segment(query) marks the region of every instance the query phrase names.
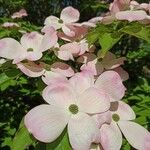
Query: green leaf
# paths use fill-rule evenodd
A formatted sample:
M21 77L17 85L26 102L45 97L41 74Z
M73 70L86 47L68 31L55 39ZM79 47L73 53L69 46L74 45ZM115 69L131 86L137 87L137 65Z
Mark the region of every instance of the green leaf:
M87 38L86 38L89 44L90 45L94 44L98 39L100 35L100 33L95 30L90 32L89 33L87 36Z
M16 77L21 74L20 70L15 68L11 68L13 69L9 69L5 71L5 74L9 77Z
M10 86L12 86L16 85L17 82L16 81L12 79L7 76L6 75L5 73L1 73L0 76L0 90L3 91Z
M115 33L105 33L99 37L99 42L101 46L101 50L98 52L98 56L99 58L103 58L107 52L108 51L119 41L122 36L122 34L118 33L119 34Z
M24 150L30 145L34 143L34 141L27 129L24 124L23 121L20 123L20 125L19 129L15 135L15 136L12 143L12 148L10 149L15 150Z
M59 138L54 141L54 142L47 144L41 143L37 144L36 148L34 149L37 150L72 150L72 149L69 142L68 135L66 129L65 129L62 134L58 137Z
M133 23L121 29L120 31L136 37L139 38L140 38L150 43L150 26L143 26L142 24L138 23Z

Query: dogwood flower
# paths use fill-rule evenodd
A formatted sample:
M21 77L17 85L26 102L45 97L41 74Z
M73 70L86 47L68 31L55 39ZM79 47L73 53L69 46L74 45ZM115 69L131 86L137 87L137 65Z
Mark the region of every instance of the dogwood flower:
M18 28L19 26L19 24L12 22L6 22L2 24L2 27L7 28L16 28L14 27Z
M73 43L68 43L61 46L58 51L55 52L55 53L58 57L59 58L66 61L67 60L74 60L74 57L77 57L83 54L87 51L91 51L93 48L93 47L92 45L89 49L88 41L87 43L86 39L82 39L82 40L75 42L77 41L71 42Z
M26 17L24 16L28 16L28 15L25 9L21 9L19 12L15 12L11 17L12 19Z
M109 111L104 114L101 114L101 116L97 116L97 120L101 121L100 122L101 127L100 128L100 142L104 150L120 150L122 143L122 136L121 131L125 137L130 144L135 148L141 150L148 150L150 147L150 133L143 127L136 123L131 121L135 119L135 114L131 107L125 103L121 101L117 101L119 102L114 102L112 103ZM104 118L105 115L107 115L107 117ZM102 122L103 119L103 124ZM109 114L109 118L108 116Z
M84 87L85 90L79 93L76 92L74 88L71 84L59 84L59 86L49 86L44 89L43 93L43 97L46 102L51 105L46 104L38 106L29 111L25 118L25 124L28 129L33 135L34 137L43 142L49 143L55 140L62 132L67 125L67 129L70 143L73 149L80 150L89 149L91 144L95 138L98 131L98 127L94 119L89 115L92 114L104 112L108 110L110 106L109 98L107 94L103 90L93 87L88 86ZM72 77L71 81L74 82L74 78Z
M53 27L57 30L58 29L62 29L65 34L69 36L73 36L76 34L72 31L71 31L69 27L67 26L70 25L78 21L79 19L80 14L78 10L70 6L65 8L61 11L60 18L60 19L54 16L50 16L46 18L44 23L46 27L47 26L51 26Z
M50 33L43 35L37 32L33 32L29 33L23 35L20 41L20 43L14 39L12 38L4 38L0 40L0 57L6 58L8 59L12 59L13 61L13 63L17 63L21 61L26 59L32 61L39 60L42 56L42 52L43 52L54 46L57 42L58 38L57 37L56 32L53 28L51 31L51 35Z
M113 53L109 52L107 52L104 58L100 61L98 60L96 55L87 53L88 54L83 55L80 57L79 57L77 61L83 63L84 63L81 67L80 69L83 71L87 71L92 74L94 75L98 75L102 73L105 70L113 70L117 72L119 74L123 81L127 80L129 77L128 73L120 67L120 66L125 63L123 62L126 60L125 57L116 58L116 57Z

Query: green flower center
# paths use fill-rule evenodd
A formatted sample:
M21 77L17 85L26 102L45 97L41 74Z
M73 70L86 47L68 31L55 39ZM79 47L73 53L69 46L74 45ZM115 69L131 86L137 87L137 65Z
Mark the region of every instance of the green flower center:
M120 118L118 114L114 114L113 113L112 118L115 122L117 122L121 119Z
M63 20L61 19L60 18L58 22L60 23L63 23Z
M27 51L30 52L34 51L33 48L28 48Z
M69 107L69 111L73 114L77 114L79 110L78 111L78 106L75 104L71 104Z

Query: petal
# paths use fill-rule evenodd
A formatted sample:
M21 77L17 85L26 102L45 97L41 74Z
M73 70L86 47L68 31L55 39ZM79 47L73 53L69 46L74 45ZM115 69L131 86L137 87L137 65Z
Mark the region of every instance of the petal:
M45 25L47 26L54 27L56 30L61 28L62 26L61 22L60 24L59 22L59 18L58 18L54 16L50 16L46 18L44 24Z
M60 18L61 19L66 23L68 23L77 22L79 19L80 14L78 10L70 6L65 8L64 8L61 13Z
M119 101L117 102L113 102L110 109L113 115L114 114L118 114L120 118L120 120L134 120L136 117L134 112L130 106L124 102L123 101Z
M77 59L77 62L83 63L87 63L87 62L95 60L97 57L95 54L91 53L87 53L82 55Z
M119 67L112 69L117 72L120 76L123 82L124 81L125 81L129 79L129 75L122 67Z
M122 132L129 143L135 148L141 150L148 150L150 148L150 133L143 127L136 123L129 121L119 121L118 124ZM146 149L147 147L148 149Z
M67 61L68 60L74 60L72 53L70 51L62 50L58 50L60 51L56 52L56 54L59 59Z
M127 20L131 22L134 21L142 20L146 19L147 15L145 11L141 10L137 10L139 11L121 11L117 13L116 14L116 18L119 20Z
M25 125L29 131L30 132L32 133L34 137L40 141L48 143L54 141L62 132L66 126L70 117L64 110L50 105L48 105L42 104L44 105L40 105L34 108L28 112L24 119Z
M42 52L38 51L35 51L31 52L27 52L26 60L27 59L31 61L34 61L39 60L42 56L43 55Z
M77 98L77 103L79 107L79 110L83 112L93 114L97 113L101 113L108 110L110 107L110 103L109 98L105 92L101 90L91 87L89 88L79 95L78 100Z
M28 66L27 64L19 63L18 62L17 66L24 74L30 77L38 77L43 75L45 71L45 70L40 67L36 66Z
M56 31L52 26L50 30L49 28L49 30L43 37L40 47L40 51L42 51L42 52L47 50L56 45L56 44L58 40L57 33Z
M27 33L22 36L21 39L21 44L24 48L24 49L28 50L26 49L32 48L34 52L35 51L39 51L39 50L43 37L44 36L37 32L30 32L32 33Z
M117 58L116 57L113 53L109 52L107 52L107 53L104 58L103 57L102 63L105 69L110 70L108 69L113 69L120 66L121 65L125 63L123 62L127 59L125 57Z
M70 84L71 84L74 89L75 92L79 95L80 94L90 87L93 86L94 82L94 77L82 72L83 73L77 73L72 77L69 79Z
M74 75L74 70L68 65L64 63L60 62L55 62L55 63L51 65L51 69L52 71L63 75L67 77L70 77Z
M97 22L101 22L103 18L104 17L95 17L91 19L87 22L95 23L96 25Z
M68 125L68 129L69 139L71 144L73 148L73 149L78 150L76 149L81 150L85 150L89 149L94 137L95 137L95 134L100 130L97 127L95 122L92 117L91 117L86 114L82 113L78 113L78 114L72 116L72 117L69 121Z
M108 51L103 59L103 62L106 63L110 61L111 60L116 59L116 57L113 53L109 52Z
M100 129L101 140L100 142L103 148L103 149L108 150L120 150L122 143L122 135L116 123L111 123L110 125L106 124L102 125L102 127Z
M68 83L68 82L67 78L63 75L55 72L49 71L47 71L43 74L42 79L45 84L52 86L50 85L58 85L62 83L62 84L65 83L63 84L67 83Z
M111 102L121 100L125 93L125 89L126 90L119 75L119 74L114 71L106 71L100 75L96 81L95 86L96 84L96 88L97 87L104 90L106 92L107 92L110 97L110 100Z
M66 26L68 25L64 25L62 26L62 30L67 36L72 37L76 36L75 35L75 32L73 31L68 27Z
M85 71L91 73L93 75L98 75L102 73L104 68L103 67L101 63L97 61L97 59L96 59L92 61L91 61L86 64L82 65L80 69L83 71Z
M3 57L9 59L14 59L20 57L20 54L21 56L24 52L25 54L25 51L18 41L15 40L11 38L3 38L5 39L1 39L0 42L0 57Z
M81 55L85 53L87 51L89 51L89 45L87 41L85 40L87 39L83 39L79 42L80 50L79 56L80 55Z
M79 47L78 43L74 42L73 43L69 43L65 44L60 47L60 51L67 51L73 54L73 55L77 55L80 51L80 45Z
M52 86L47 86L43 91L42 95L45 101L50 104L61 108L66 108L68 111L68 109L70 105L75 103L76 97L74 92L68 84L61 84L58 86L59 85L55 86L56 85Z

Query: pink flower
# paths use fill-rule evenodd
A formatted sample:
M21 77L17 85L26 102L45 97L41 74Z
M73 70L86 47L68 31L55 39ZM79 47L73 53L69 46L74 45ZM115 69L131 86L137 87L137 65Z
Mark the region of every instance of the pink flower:
M2 27L7 28L13 28L18 27L20 26L16 23L12 22L4 22L6 23L2 24Z
M77 93L81 93L83 91L87 88L92 86L94 87L102 90L106 92L109 97L109 98L111 102L118 100L117 101L121 100L125 93L126 88L125 88L119 75L119 74L114 71L106 71L100 75L95 81L94 76L86 72L76 73L69 81L72 85Z
M110 110L109 112L112 119L111 123L109 124L103 124L100 129L100 142L103 148L107 150L107 149L112 150L118 150L121 148L122 142L122 136L121 131L127 140L134 148L142 150L148 150L149 147L150 149L150 133L144 128L136 123L130 121L135 119L135 114L131 107L125 103L121 101L118 102L115 102L111 104ZM100 122L101 121L101 117L99 117Z
M19 12L15 12L11 17L12 19L26 17L24 16L28 16L28 15L25 9L21 9Z
M69 7L64 8L61 13L60 15L60 19L54 16L50 16L45 19L45 23L43 23L47 26L51 26L55 28L56 30L61 28L66 35L70 36L74 36L75 34L74 32L70 30L70 28L66 25L70 25L78 21L79 19L80 14L78 10L73 8L74 7L69 6Z
M45 34L44 36L40 34L37 32L33 32L25 34L22 37L20 43L14 39L10 38L5 38L0 40L0 57L3 57L9 59L13 59L13 63L17 63L21 61L26 59L31 61L35 61L40 59L42 56L42 52L43 52L54 46L57 42L58 37L57 39L56 31L53 28L53 32Z
M89 115L92 114L108 111L110 104L108 95L102 90L94 87L88 86L85 87L84 91L77 93L71 83L65 84L61 84L58 86L49 86L44 89L43 93L43 97L46 102L50 104L40 105L34 108L30 111L28 113L25 117L25 124L28 129L33 135L34 137L43 142L51 142L55 140L62 132L65 128L67 126L70 144L72 145L73 149L77 149L81 150L85 149L89 149L91 144L93 141L98 131L98 127L94 119ZM76 78L71 78L71 82L77 82L73 80Z
M75 42L65 44L60 47L58 51L55 51L55 53L58 57L58 58L66 61L69 60L74 60L74 57L77 57L83 54L88 51L91 52L89 51L93 50L94 47L92 46L89 47L89 45L86 39L83 39L79 41L73 41Z
M77 61L83 63L85 63L81 66L80 70L88 72L94 75L99 75L105 70L113 70L117 72L119 74L123 81L127 80L129 77L128 73L119 66L125 63L123 62L126 60L125 57L117 58L116 57L113 53L109 52L107 52L105 56L102 60L103 61L98 61L98 58L97 60L96 55L90 54L87 53L87 54L81 56Z

